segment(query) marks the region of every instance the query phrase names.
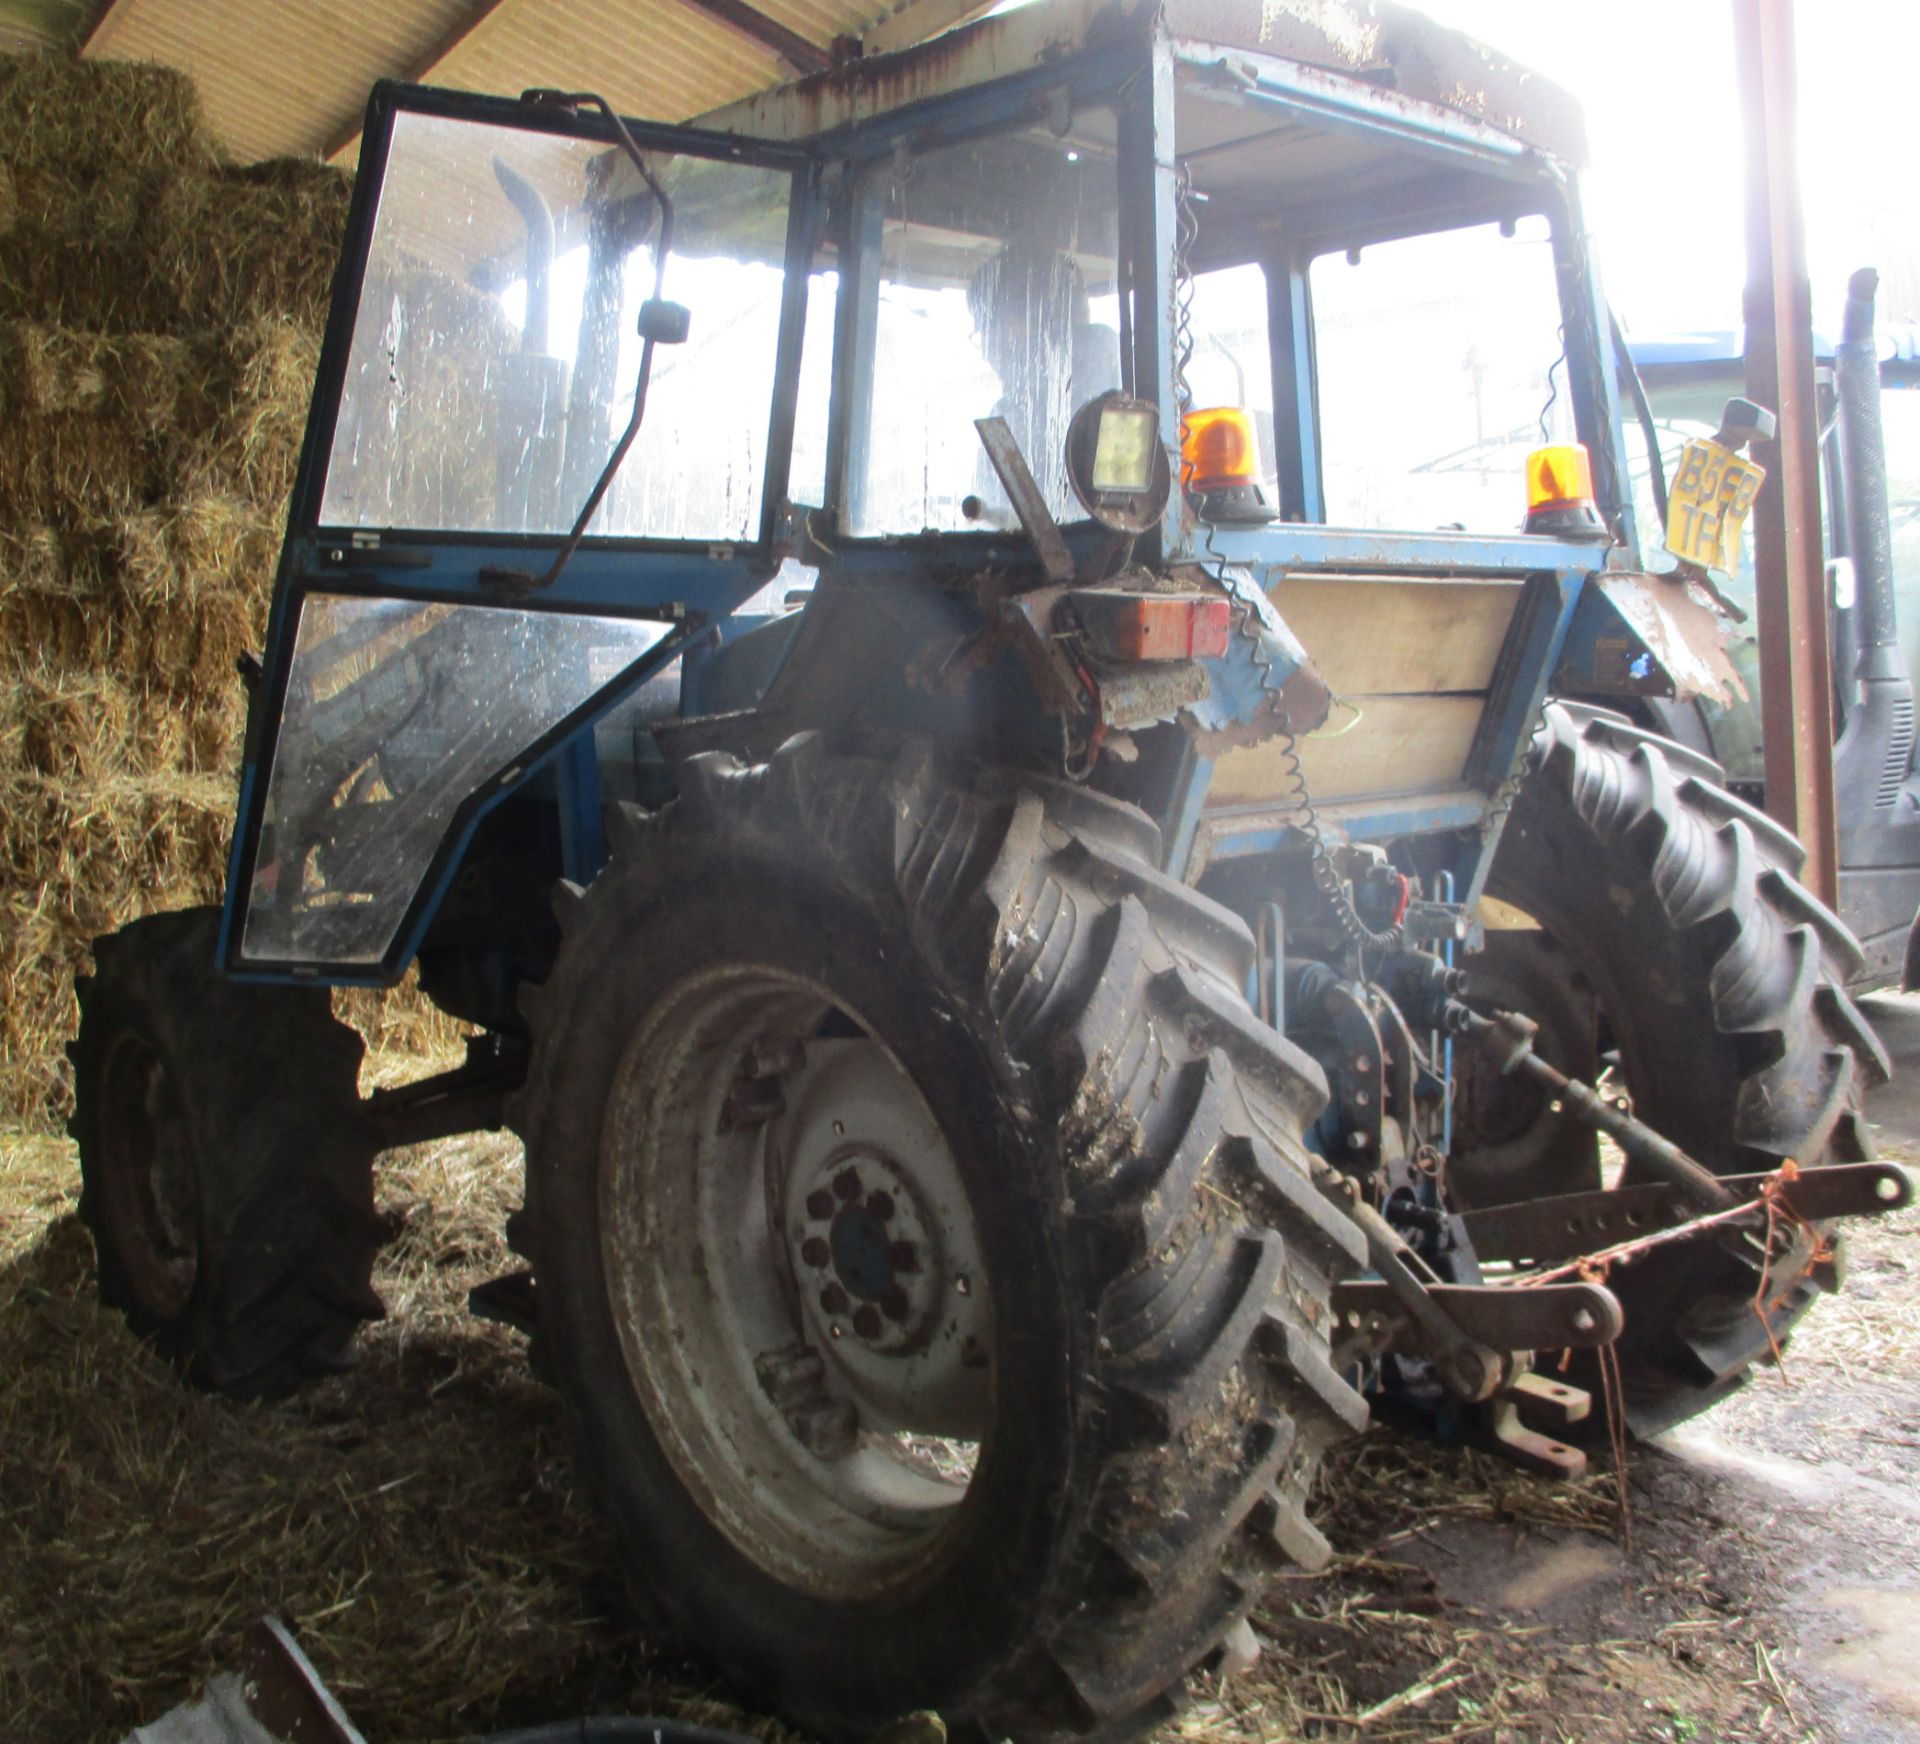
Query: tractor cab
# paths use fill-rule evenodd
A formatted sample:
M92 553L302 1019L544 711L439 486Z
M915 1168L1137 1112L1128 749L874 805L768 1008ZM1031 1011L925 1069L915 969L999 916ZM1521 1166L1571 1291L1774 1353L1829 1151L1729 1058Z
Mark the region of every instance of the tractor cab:
M1065 754L1158 817L1178 876L1275 850L1288 764L1256 714L1308 658L1341 707L1338 735L1301 744L1305 775L1360 836L1456 833L1427 856L1464 893L1477 883L1478 823L1531 727L1587 576L1635 567L1609 336L1577 206L1578 113L1541 81L1409 16L1386 12L1362 29L1121 4L1037 6L908 54L854 62L678 129L618 122L584 99L542 91L513 102L386 86L375 93L250 742L224 950L237 973L390 981L424 948L480 835L532 880L596 868L605 803L670 797L675 759L706 741L689 722L755 708L789 726L856 711ZM908 574L1019 576L1037 565L1055 582L1231 571L1280 623L1253 679L1217 657L1203 670L1114 673L1100 703L1090 658L1037 686L985 670L968 698L859 646L876 590ZM1093 481L1094 423L1075 480L1069 431L1097 401L1131 432L1134 472ZM847 655L797 703L779 681L809 616ZM1472 464L1496 433L1573 456L1545 484ZM889 637L964 637L972 603L952 586ZM977 425L993 418L1033 483L1024 517ZM498 996L528 966L492 964L482 982ZM1435 408L1458 438L1436 452Z

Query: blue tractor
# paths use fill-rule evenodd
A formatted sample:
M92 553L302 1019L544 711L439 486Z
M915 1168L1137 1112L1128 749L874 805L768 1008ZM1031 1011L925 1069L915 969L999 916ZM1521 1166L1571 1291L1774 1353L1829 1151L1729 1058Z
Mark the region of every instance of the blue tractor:
M1246 1615L1272 1574L1328 1557L1306 1502L1322 1452L1386 1407L1488 1438L1545 1470L1577 1470L1586 1365L1611 1351L1634 1427L1670 1424L1725 1394L1839 1275L1828 1219L1907 1203L1905 1175L1871 1161L1858 1096L1886 1061L1845 993L1854 941L1795 881L1798 847L1697 754L1550 691L1662 611L1675 633L1624 658L1711 676L1720 645L1700 586L1644 573L1625 465L1617 351L1578 204L1578 112L1525 71L1398 8L1052 0L890 56L854 60L683 128L620 120L588 95L377 88L252 706L225 909L151 917L99 941L74 1053L85 1198L106 1294L200 1383L268 1395L336 1362L377 1302L371 1160L381 1146L507 1123L526 1141L526 1197L508 1232L527 1265L476 1303L527 1326L638 1576L746 1692L826 1735L933 1708L972 1737L1130 1736L1170 1713L1184 1675L1247 1648ZM1559 1073L1528 1016L1473 993L1486 901L1522 906L1571 951L1611 1022L1616 1072L1599 1088ZM413 966L426 996L476 1032L461 1070L364 1101L331 988L391 985ZM1455 1130L1455 1085L1468 1055L1545 1091L1610 1145L1512 1158ZM1478 432L1538 424L1526 466L1490 484L1435 475L1401 407ZM1733 535L1759 413L1735 409L1696 507Z

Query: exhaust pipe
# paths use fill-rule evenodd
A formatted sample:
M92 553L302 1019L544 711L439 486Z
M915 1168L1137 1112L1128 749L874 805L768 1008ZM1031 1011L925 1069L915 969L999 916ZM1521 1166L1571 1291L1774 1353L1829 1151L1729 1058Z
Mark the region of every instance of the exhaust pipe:
M1839 529L1855 577L1854 638L1858 651L1853 670L1857 694L1835 752L1835 809L1844 835L1849 821L1895 806L1910 770L1915 737L1914 687L1899 647L1874 315L1878 274L1865 267L1851 276L1835 363L1836 435L1843 486Z
M1860 654L1854 674L1863 680L1903 675L1896 656L1891 662L1879 656L1898 647L1877 347L1874 336L1877 272L1865 267L1851 276L1834 367L1838 420L1835 435L1847 487L1844 519L1846 544L1855 572Z
M496 154L491 163L499 186L517 210L525 226L526 311L520 349L531 355L546 355L550 348L550 279L556 232L548 203L537 187Z

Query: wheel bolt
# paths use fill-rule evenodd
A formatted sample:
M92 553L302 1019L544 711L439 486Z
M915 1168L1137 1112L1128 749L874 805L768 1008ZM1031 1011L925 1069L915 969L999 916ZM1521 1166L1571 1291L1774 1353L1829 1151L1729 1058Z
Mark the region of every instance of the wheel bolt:
M883 1223L891 1219L895 1208L892 1196L884 1191L876 1190L867 1198L867 1209L870 1214Z
M877 1309L870 1303L865 1303L853 1314L853 1326L858 1335L869 1340L878 1337L882 1329L881 1317Z
M822 1309L831 1316L846 1312L849 1305L849 1299L845 1290L838 1282L827 1285L820 1293L819 1299Z
M826 1266L829 1262L830 1252L826 1241L818 1237L809 1237L803 1243L801 1249L801 1257L807 1265L818 1268Z
M805 1204L806 1210L810 1218L817 1221L825 1221L832 1217L834 1210L834 1203L831 1195L826 1189L819 1189L808 1195Z
M850 1203L859 1196L861 1186L857 1173L851 1168L840 1173L833 1181L833 1190L841 1200Z
M913 1243L904 1240L889 1243L888 1254L890 1264L897 1273L917 1273L920 1269L919 1259Z
M908 1316L910 1304L905 1290L897 1283L888 1287L881 1299L881 1310L887 1318L896 1322L904 1321Z

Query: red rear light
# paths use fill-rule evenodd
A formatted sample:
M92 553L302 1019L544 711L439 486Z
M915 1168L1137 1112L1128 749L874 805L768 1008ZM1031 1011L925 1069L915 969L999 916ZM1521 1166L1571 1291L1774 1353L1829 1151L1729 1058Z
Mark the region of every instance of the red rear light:
M1216 658L1226 654L1231 628L1230 602L1223 598L1210 598L1194 602L1191 610L1190 655L1195 658Z
M1095 655L1117 661L1156 661L1219 657L1226 652L1231 629L1231 601L1220 596L1135 594L1116 590L1078 590L1071 597Z

